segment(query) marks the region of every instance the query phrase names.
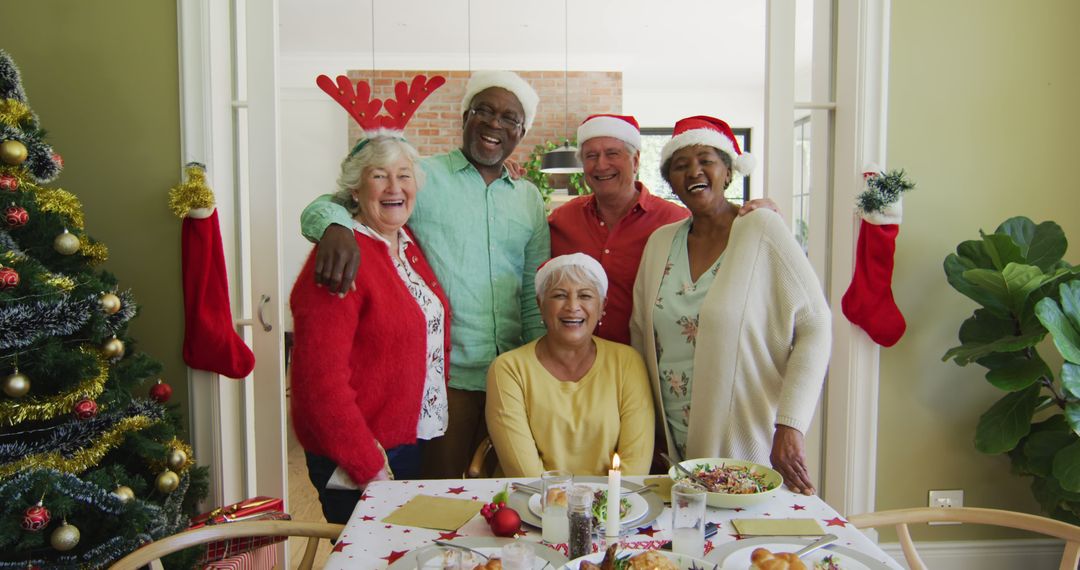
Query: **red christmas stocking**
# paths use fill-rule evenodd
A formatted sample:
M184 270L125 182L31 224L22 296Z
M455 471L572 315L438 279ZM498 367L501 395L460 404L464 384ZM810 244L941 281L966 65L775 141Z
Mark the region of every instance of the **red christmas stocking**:
M185 335L183 347L183 356L186 363L193 368L211 371L232 378L242 379L252 372L255 362L253 353L236 332L230 306L222 242L217 212L215 208L209 217L198 219L190 215L184 218L182 229L182 264L185 312Z
M894 263L895 241L900 226L896 223L876 224L864 219L861 224L856 253L855 268L851 284L842 298L842 309L845 316L853 323L864 329L874 342L886 347L894 345L906 331L906 321L895 303L891 287Z

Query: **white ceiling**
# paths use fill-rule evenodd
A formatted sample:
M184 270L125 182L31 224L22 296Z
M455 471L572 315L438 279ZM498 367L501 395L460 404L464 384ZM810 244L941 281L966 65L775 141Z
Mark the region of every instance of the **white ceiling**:
M682 82L688 89L737 88L760 88L764 81L765 0L569 0L566 12L563 2L528 0L279 0L281 56L285 59L323 59L351 68L372 68L372 16L374 12L374 41L375 67L388 68L422 61L428 69L476 69L497 67L519 69L563 69L565 57L571 70L623 70L625 89L669 88ZM803 17L810 0L798 0L800 15L799 54L809 56L809 22Z

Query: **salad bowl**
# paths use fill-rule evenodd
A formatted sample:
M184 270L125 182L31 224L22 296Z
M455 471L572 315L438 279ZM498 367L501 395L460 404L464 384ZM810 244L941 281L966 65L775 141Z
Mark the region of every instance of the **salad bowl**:
M696 484L708 483L707 487L706 502L708 506L719 508L745 508L756 505L772 497L783 484L783 478L780 473L770 467L747 461L727 458L701 458L682 461L679 465L696 475L697 481L690 480ZM668 472L669 477L676 482L690 479L674 466Z

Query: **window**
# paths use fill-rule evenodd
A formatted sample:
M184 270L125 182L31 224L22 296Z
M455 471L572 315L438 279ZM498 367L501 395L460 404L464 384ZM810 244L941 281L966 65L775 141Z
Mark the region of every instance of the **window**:
M660 173L660 159L663 146L670 140L673 130L669 128L641 128L642 144L638 178L648 188L650 192L665 199L681 204L668 185L663 179ZM743 177L740 181L737 177L725 193L728 200L736 204L741 204L749 200L750 192L750 186L749 177ZM751 134L748 128L732 128L733 132L739 144L740 149L744 152L750 152Z

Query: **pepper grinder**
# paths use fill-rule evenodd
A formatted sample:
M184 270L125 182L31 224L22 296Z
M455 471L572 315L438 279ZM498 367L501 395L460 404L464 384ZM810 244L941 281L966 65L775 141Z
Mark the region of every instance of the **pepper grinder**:
M584 485L574 485L571 489L569 495L568 513L569 523L569 537L568 544L569 558L573 560L592 553L593 514L592 509L594 494L592 487Z

